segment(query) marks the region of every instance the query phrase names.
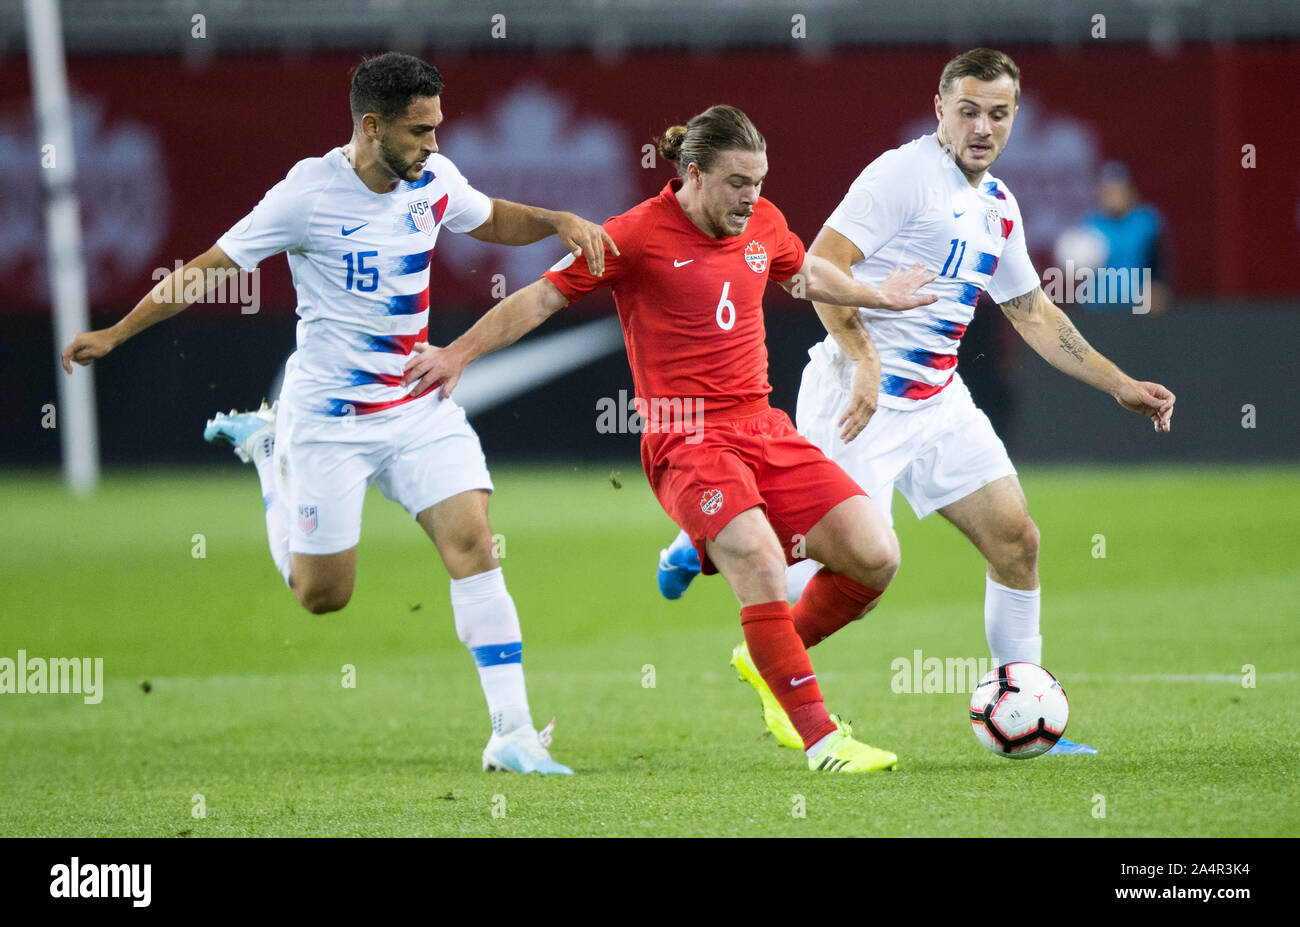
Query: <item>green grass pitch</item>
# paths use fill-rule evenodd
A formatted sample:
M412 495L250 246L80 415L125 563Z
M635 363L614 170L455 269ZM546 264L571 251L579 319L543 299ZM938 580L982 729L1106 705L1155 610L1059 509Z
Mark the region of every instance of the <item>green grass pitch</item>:
M554 755L578 771L571 780L479 772L489 725L471 658L455 636L444 574L431 544L399 508L372 492L366 508L356 594L344 612L316 617L300 609L269 564L255 477L246 470L113 474L90 501L69 499L51 475L1 477L0 656L103 657L106 682L100 705L73 695L0 694L0 835L419 835L1059 835L1132 836L1293 835L1300 832L1300 634L1300 473L1294 469L1028 469L1021 477L1043 538L1045 664L1061 678L1071 700L1070 737L1098 745L1100 756L1004 761L979 746L968 729L965 692L899 694L891 689L894 659L985 657L982 564L974 550L938 516L921 523L896 499L903 566L882 607L811 652L829 707L851 719L860 738L900 754L897 772L862 776L812 775L800 756L765 739L756 697L729 671L729 651L740 638L737 604L720 577L699 581L682 602L663 602L655 590L653 562L674 531L631 460L613 487L608 468L498 468L491 517L504 542L505 575L522 617L531 703L539 726L558 714ZM355 688L343 687L343 665L355 666Z

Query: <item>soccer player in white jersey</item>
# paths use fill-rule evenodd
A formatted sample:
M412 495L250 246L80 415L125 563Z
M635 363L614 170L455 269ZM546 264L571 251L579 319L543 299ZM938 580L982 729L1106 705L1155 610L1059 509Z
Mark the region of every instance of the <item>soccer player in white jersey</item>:
M549 756L550 728L535 730L526 695L519 619L495 555L487 512L492 485L479 442L462 409L434 389L418 396L401 385L404 363L418 341L428 341L429 263L441 228L485 241L520 246L556 234L570 251L584 256L593 274L603 272L605 247L618 249L601 227L575 216L490 198L473 188L436 145L443 81L436 68L414 57L390 52L365 61L353 71L350 94L353 134L347 145L297 163L250 213L177 274L254 268L266 257L286 251L298 296L297 342L275 408L217 416L207 424L205 439L229 441L242 460L254 462L260 479L273 561L302 606L316 615L344 608L353 591L364 494L372 482L409 512L432 539L451 578L450 594L457 631L476 661L494 731L483 753L483 769L571 774ZM169 276L114 327L78 335L62 354L63 367L89 364L144 328L187 308Z
M1042 662L1037 528L1030 516L1014 467L985 414L976 407L956 370L958 345L983 290L989 293L1027 343L1054 367L1114 397L1121 406L1151 419L1156 432L1169 432L1175 396L1164 385L1132 379L1088 344L1065 314L1045 296L1028 255L1020 210L1008 187L987 172L1009 140L1020 93L1018 68L1006 54L981 47L957 56L945 65L934 101L938 130L881 155L860 174L809 250L862 280L876 279L897 264L919 262L940 276L923 290L941 297L931 305L902 312L814 305L831 334L810 350L797 401L797 429L854 478L871 495L876 515L892 527L891 502L896 485L920 519L937 511L966 535L986 560L985 635L995 663ZM660 555L659 584L665 597L678 598L699 569L692 547L680 536ZM757 675L738 665L742 677L760 690L768 726L784 745L794 741ZM796 601L821 564L805 560L789 568L786 592ZM1053 753L1096 753L1093 747L1061 740Z

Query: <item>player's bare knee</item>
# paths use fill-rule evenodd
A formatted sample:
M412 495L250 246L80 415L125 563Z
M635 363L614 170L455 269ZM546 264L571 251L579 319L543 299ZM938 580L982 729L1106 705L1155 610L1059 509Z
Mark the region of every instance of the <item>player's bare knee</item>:
M870 556L860 559L856 569L848 575L857 582L870 587L879 589L888 586L892 581L897 572L899 564L896 556L891 557L881 553L874 556Z
M999 534L993 555L989 558L991 564L1000 575L1027 580L1037 571L1040 538L1039 531L1033 520L1027 517L1005 527Z
M488 530L459 532L449 538L443 539L438 546L445 565L452 574L469 575L493 569L498 566L495 540Z
M717 546L723 556L737 560L757 562L762 561L777 561L784 562L784 555L779 542L774 534L765 530L752 530L748 531L724 532L712 544Z
M342 610L350 602L351 590L328 587L309 587L294 590L302 607L313 615L321 615Z
M481 555L491 550L492 540L489 533L474 531L472 532L461 532L454 535L442 544L447 552L459 558L470 558Z
M747 587L757 586L782 591L785 587L786 560L775 535L753 534L728 538L725 542L718 543L713 558L721 569L724 562L728 567L723 573L731 573Z
M785 561L779 554L775 556L761 556L750 559L735 561L730 569L724 572L737 595L743 597L747 594L756 596L762 601L775 601L784 599L786 586Z
M1040 534L1034 521L1026 516L1011 540L1011 545L1016 560L1023 565L1030 566L1036 566L1039 554Z
M770 552L765 556L759 556L749 562L750 571L754 579L774 588L784 588L785 581L786 563L782 556Z
M842 569L836 570L858 582L873 588L883 588L889 584L897 572L900 564L900 551L896 536L891 530L872 537L851 549L849 562L845 563Z
M885 577L885 581L879 585L885 585L892 580L900 567L901 559L900 547L896 536L893 531L889 530L886 536L877 543L874 548L874 555L870 564Z
M322 615L342 610L350 600L350 596L329 593L308 598L302 605L313 615Z

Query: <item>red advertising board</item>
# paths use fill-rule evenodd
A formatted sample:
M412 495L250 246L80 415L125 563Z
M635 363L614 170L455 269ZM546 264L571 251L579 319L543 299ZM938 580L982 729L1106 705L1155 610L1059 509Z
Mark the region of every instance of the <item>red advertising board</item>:
M648 155L650 138L713 103L728 102L747 111L768 140L771 171L763 193L784 210L793 228L809 242L859 171L880 152L934 129L933 97L939 71L953 48L843 49L819 56L776 51L713 52L655 51L612 57L579 53L427 54L447 79L439 144L477 187L492 195L606 218L657 192L672 174ZM1091 204L1096 166L1112 158L1127 163L1144 199L1160 208L1167 221L1175 292L1196 297L1277 297L1300 292L1293 269L1300 254L1300 176L1288 88L1300 67L1300 44L1199 46L1162 54L1140 46L1086 47L1071 51L1008 48L1022 69L1022 101L1010 144L994 171L1018 196L1036 262L1051 263L1055 238ZM147 290L153 274L204 251L301 158L323 153L348 139L347 79L361 52L295 56L225 55L193 60L170 56L86 57L69 62L76 117L77 166L92 305L106 315L126 309ZM0 312L45 311L47 301L40 182L42 146L31 114L27 62L11 56L0 67ZM555 242L508 250L451 234L440 236L431 279L433 305L486 308L500 291L524 285L559 256ZM277 257L263 265L260 300L265 311L291 311L294 301L286 263Z

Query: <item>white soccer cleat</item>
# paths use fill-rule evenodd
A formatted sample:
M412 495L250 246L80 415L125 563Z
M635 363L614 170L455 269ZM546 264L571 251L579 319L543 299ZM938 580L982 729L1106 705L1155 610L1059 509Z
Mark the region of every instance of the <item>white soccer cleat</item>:
M258 457L271 454L274 444L277 402L269 406L264 401L256 411L240 413L233 409L228 413L219 413L207 421L204 432L204 439L212 444L222 440L232 445L236 456L243 462L247 463Z
M553 760L547 750L555 724L554 719L540 733L530 725L524 725L504 735L493 734L482 754L483 771L502 771L522 773L573 775L573 770Z

